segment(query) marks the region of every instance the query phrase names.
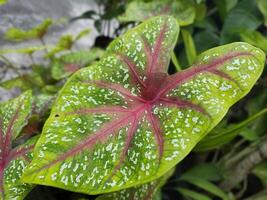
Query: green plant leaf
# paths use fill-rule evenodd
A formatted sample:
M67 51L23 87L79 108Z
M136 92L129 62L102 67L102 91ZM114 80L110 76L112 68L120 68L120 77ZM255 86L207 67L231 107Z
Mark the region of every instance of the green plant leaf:
M33 186L29 184L25 184L20 182L20 178L25 168L29 163L32 157L32 152L35 141L36 143L36 138L32 138L24 144L20 145L16 147L13 147L13 142L19 135L22 129L27 123L27 121L31 113L32 99L31 92L27 91L18 97L14 99L0 104L0 199L23 199L26 194L31 190Z
M0 6L7 3L7 0L0 0Z
M161 200L161 193L160 189L167 181L172 175L175 169L171 169L171 170L161 177L151 182L138 186L127 189L112 193L108 194L102 195L95 200L126 200L130 199L135 200Z
M181 31L185 47L186 54L189 65L192 65L195 60L197 56L196 50L193 38L192 37L190 32L185 29L182 29Z
M187 0L180 0L174 1L170 0L164 1L160 1L156 0L158 1L147 2L137 1L133 1L127 5L126 11L124 15L120 16L119 19L122 22L127 22L136 21L138 22L143 21L148 18L158 15L173 15L178 21L180 26L185 26L193 23L193 22L195 18L195 9L194 4Z
M60 37L55 47L54 47L50 50L46 56L48 57L52 57L56 54L62 51L70 50L72 47L74 43L74 40L72 35L64 35Z
M40 24L33 28L29 30L24 30L16 28L9 28L5 34L5 39L18 42L21 41L29 40L34 39L42 39L48 30L48 29L52 24L52 20L50 19L46 19Z
M225 18L225 22L222 29L221 36L221 43L228 43L234 41L240 40L239 35L244 31L253 31L255 30L261 25L262 21L258 14L256 5L255 1L247 0L242 0L237 4L235 8L233 8Z
M216 130L216 128L208 135L201 141L199 142L195 148L196 151L205 151L213 149L218 148L223 145L227 143L240 133L240 131L246 127L250 124L255 120L263 115L267 113L267 108L266 108L264 109L263 109L257 113L251 116L245 120L237 124L230 126L229 127L222 130Z
M188 189L183 188L179 188L177 189L183 196L188 197L194 200L212 200L211 198L207 196L202 194Z
M198 187L203 189L208 192L217 196L224 200L229 200L229 198L226 193L214 184L211 182L202 178L188 175L182 175L181 180L187 181L188 182Z
M242 41L246 42L260 48L265 51L266 54L267 52L267 37L263 36L260 32L256 31L244 31L240 33L240 34Z
M264 23L266 27L267 25L267 1L263 0L256 0L257 4L258 7L264 17Z
M74 41L76 41L88 35L91 31L91 29L85 29L82 31L76 36L75 37Z
M80 51L72 53L66 54L58 58L53 59L52 66L52 77L57 80L67 77L72 74L76 71L83 67L87 66L97 59L98 58L102 56L104 51L98 48L94 48L87 51Z
M223 118L230 106L248 93L262 72L265 60L265 54L260 50L246 43L235 43L215 48L201 54L191 68L172 75L167 74L168 67L171 55L178 36L179 28L176 18L168 16L159 16L146 21L113 41L100 61L92 66L80 70L71 77L60 92L49 117L43 129L42 135L35 149L33 161L25 173L23 178L25 182L49 185L83 193L94 194L112 192L153 181L164 174L182 160L203 137Z
M46 48L45 46L37 46L35 47L28 47L17 49L0 49L0 54L8 54L12 53L27 54L33 54L34 52L42 50Z

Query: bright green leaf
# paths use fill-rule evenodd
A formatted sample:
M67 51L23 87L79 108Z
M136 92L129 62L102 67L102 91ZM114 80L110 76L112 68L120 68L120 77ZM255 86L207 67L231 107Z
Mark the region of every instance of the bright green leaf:
M0 0L0 7L2 4L6 4L7 2L7 0Z
M32 97L30 91L24 93L17 98L0 104L0 200L11 199L23 199L26 194L31 190L33 186L29 184L25 184L20 182L20 178L27 165L28 165L32 157L32 151L36 138L31 139L24 144L20 145L16 147L13 147L13 142L19 135L22 129L27 123L27 121L31 113L32 105Z
M234 43L209 50L199 55L193 67L172 75L167 74L170 58L179 33L179 27L176 19L168 16L159 16L146 21L113 41L100 61L92 66L80 70L71 77L60 92L49 117L43 129L42 135L34 152L34 159L22 178L25 182L49 185L83 193L94 194L112 192L153 181L164 174L182 160L203 137L223 118L230 106L248 93L262 72L265 60L265 54L260 50L246 43Z
M195 9L193 3L187 0L179 0L175 1L171 0L164 1L160 1L156 0L158 1L147 2L137 1L133 1L127 5L126 11L124 15L120 16L119 19L122 22L138 21L137 22L143 21L148 18L158 15L173 15L178 21L180 26L185 26L193 23L193 22L195 18Z
M54 48L48 52L47 57L51 57L56 56L54 55L62 51L70 50L72 47L74 43L74 40L72 35L63 35L59 40Z
M23 54L33 54L34 52L42 50L46 48L47 47L41 46L37 46L35 47L28 47L17 49L0 49L0 54L18 53Z
M79 33L75 38L74 41L76 41L88 35L91 31L91 29L85 29Z

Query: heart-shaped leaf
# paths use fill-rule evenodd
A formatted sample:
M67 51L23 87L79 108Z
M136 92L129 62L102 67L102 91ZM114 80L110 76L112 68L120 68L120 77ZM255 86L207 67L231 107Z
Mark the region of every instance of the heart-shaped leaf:
M178 73L171 75L167 74L170 56L177 39L179 28L176 18L166 16L160 16L150 19L112 42L103 58L93 66L81 69L72 76L62 89L52 109L51 114L44 127L43 132L34 152L34 159L25 173L23 180L30 183L44 184L79 192L94 194L110 192L149 182L161 176L185 157L197 143L201 139L221 120L231 105L248 93L262 72L265 58L264 52L246 43L235 43L215 48L205 52L198 57L194 66Z
M28 91L23 94L17 98L4 103L0 103L0 199L23 199L26 194L31 190L33 186L29 184L25 184L20 182L20 178L25 168L29 163L29 162L32 157L32 152L36 137L31 139L24 144L13 148L13 140L17 138L20 133L22 129L26 124L31 112L31 108L32 100L31 92Z
M195 18L195 8L193 3L187 0L180 0L172 1L174 0L160 1L156 0L151 2L133 1L128 4L125 12L124 15L120 16L119 19L122 22L140 22L151 17L159 15L173 15L178 21L180 26L185 26L193 23L193 22Z

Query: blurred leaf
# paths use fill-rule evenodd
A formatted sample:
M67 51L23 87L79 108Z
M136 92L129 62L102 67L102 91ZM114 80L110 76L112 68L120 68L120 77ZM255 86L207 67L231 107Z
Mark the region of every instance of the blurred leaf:
M47 57L51 57L56 56L54 55L62 51L69 50L72 48L74 42L73 37L72 35L63 35L63 37L62 35L54 48L48 52Z
M127 5L126 11L125 14L119 17L119 21L124 22L138 21L137 22L143 21L148 18L158 15L166 15L164 14L173 15L178 21L180 26L185 26L193 23L193 22L195 18L195 9L193 1L183 0L171 1L173 0L161 1L157 0L150 2L146 3L141 1L133 1Z
M254 175L255 174L258 178L260 178L266 189L267 187L267 161L265 161L255 167L252 171ZM267 198L267 193L266 196Z
M37 90L43 86L44 86L44 84L41 77L35 74L26 74L21 76L20 76L10 80L8 80L4 82L0 83L0 87L7 89L18 88L22 90L23 91L29 90L30 89L34 90L38 89Z
M267 25L267 1L265 0L256 0L257 4L258 7L264 17L264 23L266 27Z
M267 198L267 189L266 189L262 191L261 191L250 197L243 200L266 200Z
M238 0L215 0L215 3L218 9L219 14L222 20L224 20L227 14L231 9L235 7L238 2Z
M42 50L46 48L45 46L34 46L32 47L28 47L17 49L0 49L0 54L8 54L12 53L27 54L33 54L34 52Z
M219 37L213 32L209 30L202 30L195 34L194 39L196 47L198 53L200 53L210 48L212 48L218 45L219 45Z
M83 13L83 14L77 17L72 18L71 21L73 21L81 19L95 19L98 15L94 10L90 10Z
M219 167L212 163L203 163L199 164L186 171L186 172L182 174L182 177L185 176L200 177L206 180L213 181L218 181L222 179L223 177L223 173Z
M57 80L64 78L70 75L81 68L87 66L93 62L93 61L102 56L102 55L104 51L101 49L97 48L93 48L93 49L86 51L80 51L63 55L59 58L55 58L52 63L52 77Z
M75 38L74 41L76 41L88 35L91 31L91 29L85 29L79 33Z
M194 200L212 200L211 198L207 196L202 194L188 189L183 188L179 188L177 189L183 196L188 197Z
M196 15L195 20L198 21L202 21L206 16L207 11L207 7L206 4L202 3L201 4L197 4L195 7L195 11Z
M197 55L194 42L190 32L184 29L181 30L181 31L185 47L186 54L189 65L192 65L195 60L197 56Z
M241 36L242 41L244 41L253 45L260 48L267 53L267 37L263 36L260 32L256 31L244 31L240 33L240 38Z
M7 3L7 0L0 0L0 6Z
M47 19L42 22L42 23L31 29L26 31L18 28L9 28L5 34L5 39L12 41L16 41L16 42L28 40L35 39L42 39L43 37L46 33L48 29L51 25L52 24L52 20L51 19Z
M226 193L214 184L209 181L202 178L197 177L188 175L182 175L181 180L187 181L188 182L206 191L219 197L224 200L229 200L229 198Z
M241 130L248 126L248 125L259 117L267 113L267 108L266 108L264 109L263 109L257 113L251 116L245 120L241 122L230 126L230 125L226 128L221 130L217 130L216 127L202 140L199 142L195 148L196 151L205 151L218 148L223 145L227 143L232 140L235 136L239 134Z
M239 34L244 31L250 30L251 31L255 30L259 27L262 22L261 18L257 15L259 13L257 9L257 7L255 1L248 0L244 0L240 2L239 2L236 7L229 12L225 19L225 22L222 29L221 43L228 43L232 41L236 41L239 40Z
M240 135L246 140L250 141L254 141L258 139L259 139L259 134L255 131L251 129L247 128L245 128L238 134Z

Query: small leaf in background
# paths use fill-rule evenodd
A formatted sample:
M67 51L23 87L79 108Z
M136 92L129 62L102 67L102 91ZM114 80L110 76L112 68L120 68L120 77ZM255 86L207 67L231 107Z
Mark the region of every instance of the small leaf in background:
M224 20L227 15L228 14L230 10L234 8L238 2L238 0L216 0L214 1L218 9L219 14L222 20Z
M126 11L124 15L120 16L119 19L122 22L128 22L135 21L139 22L143 21L148 18L159 15L173 15L178 21L180 26L185 26L193 23L193 22L195 18L195 8L193 3L187 0L178 0L176 1L170 0L168 1L157 1L147 2L137 1L133 1L127 5Z
M255 1L247 0L241 0L236 6L236 7L231 10L226 17L223 26L221 34L221 43L223 44L239 40L239 34L243 32L244 31L253 31L255 30L261 25L262 21L260 17L259 16L259 12L256 5Z
M7 89L19 88L21 91L25 91L30 89L34 91L39 90L43 87L45 86L45 84L40 74L38 74L34 72L31 73L22 75L17 77L0 83L0 87Z
M256 0L257 4L258 7L264 17L264 23L266 27L267 25L267 1L265 0Z
M193 200L212 200L212 198L208 197L208 196L198 192L195 192L195 191L184 188L178 188L177 191L181 193L183 196L188 197Z
M7 3L9 1L5 0L0 0L0 6Z
M60 53L58 52L69 50L71 49L74 43L74 40L72 35L64 35L60 37L56 45L48 52L47 57L52 57L56 55L54 54Z
M167 72L172 52L178 37L179 27L176 19L169 16L159 16L148 20L113 41L109 46L106 53L98 62L91 66L77 71L65 84L52 108L51 114L44 126L42 134L34 153L34 159L24 174L23 181L30 183L43 184L89 194L95 194L112 192L153 181L164 174L182 160L207 133L218 124L232 105L249 92L263 71L265 60L265 54L259 49L245 43L234 43L211 49L199 55L192 67L170 76Z
M161 192L161 188L167 181L172 175L174 173L174 169L171 169L170 171L165 174L161 177L151 182L145 184L116 192L99 196L96 200L130 200L128 199L135 200L160 200L162 199Z
M200 31L194 35L194 40L197 52L202 52L219 45L220 41L220 40L219 36L212 31L208 30L202 30L204 31Z
M33 28L29 30L24 30L16 28L10 28L5 34L5 39L12 41L16 41L17 42L34 39L42 39L45 34L47 33L48 29L52 24L52 20L50 19L46 19L40 24Z
M96 48L92 48L92 49L85 51L79 51L72 53L65 54L58 58L54 58L52 64L52 77L57 80L59 80L68 76L72 74L76 71L83 67L87 66L97 59L98 58L99 58L103 55L104 51L102 49Z
M80 40L82 38L88 35L91 31L91 29L84 29L84 30L80 32L76 37L75 35L74 41Z
M32 189L33 185L25 184L20 182L20 178L25 168L29 163L32 157L32 151L37 138L36 137L31 139L24 144L14 147L13 146L13 142L20 134L22 129L27 123L28 119L31 115L32 103L32 99L31 92L27 91L18 97L14 99L0 104L0 199L23 199L28 192Z
M197 56L196 50L193 38L192 37L190 32L185 29L182 29L181 31L182 35L185 48L187 58L189 65L192 65L195 60Z
M260 48L267 53L267 37L262 35L260 32L256 31L244 31L240 33L241 40L248 43Z

